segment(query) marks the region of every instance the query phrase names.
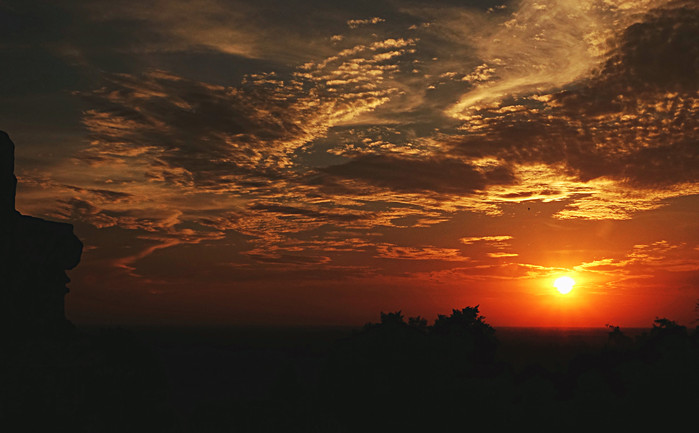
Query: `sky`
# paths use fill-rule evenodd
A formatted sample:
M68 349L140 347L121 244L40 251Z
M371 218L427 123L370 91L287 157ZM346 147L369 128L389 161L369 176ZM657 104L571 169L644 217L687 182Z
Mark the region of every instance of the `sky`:
M81 265L71 271L66 315L76 324L225 325L355 325L377 320L380 311L430 318L476 304L489 323L498 326L650 326L657 316L691 325L699 293L699 9L693 1L647 0L397 1L236 0L66 1L0 0L0 126L16 143L17 209L24 214L72 223L85 245ZM553 288L554 279L566 275L577 281L572 293L561 295Z

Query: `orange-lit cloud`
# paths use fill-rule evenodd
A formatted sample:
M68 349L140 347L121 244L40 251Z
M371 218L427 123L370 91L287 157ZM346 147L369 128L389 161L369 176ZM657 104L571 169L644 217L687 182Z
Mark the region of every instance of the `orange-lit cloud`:
M428 8L390 3L353 8L329 2L326 11L310 11L299 2L272 6L243 1L156 2L156 8L131 2L60 9L84 23L46 51L85 74L70 84L54 84L76 101L75 128L54 150L48 138L23 137L41 147L41 158L18 148L21 211L73 222L87 234L86 275L109 274L113 283L168 295L168 284L210 287L218 293L250 293L293 280L295 288L353 280L372 287L400 280L419 299L418 284L449 286L448 298L459 302L464 282L478 282L495 294L508 290L513 300L539 294L533 286L564 271L577 272L604 293L670 281L688 289L696 275L696 223L686 222L699 196L697 50L699 11L692 2L652 0L520 1L491 6L441 4ZM39 43L27 35L18 35L31 47Z

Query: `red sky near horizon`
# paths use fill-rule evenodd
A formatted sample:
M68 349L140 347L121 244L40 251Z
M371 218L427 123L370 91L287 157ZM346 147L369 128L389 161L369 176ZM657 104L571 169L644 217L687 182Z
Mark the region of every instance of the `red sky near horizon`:
M70 275L67 315L76 324L269 325L354 325L377 320L380 312L402 310L405 315L429 318L474 304L495 326L649 326L657 316L692 325L699 292L699 8L691 1L652 0L518 1L327 1L159 0L149 6L141 2L76 1L65 5L33 0L0 3L3 37L0 47L6 65L0 85L0 126L16 143L17 207L24 214L72 223L85 246L81 264ZM571 294L559 295L552 282L565 274L577 282Z

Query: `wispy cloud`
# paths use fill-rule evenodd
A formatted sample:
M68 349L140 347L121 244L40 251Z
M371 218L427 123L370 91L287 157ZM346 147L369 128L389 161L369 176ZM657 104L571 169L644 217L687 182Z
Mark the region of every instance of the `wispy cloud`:
M134 249L122 249L108 263L130 278L147 278L149 260L187 246L211 252L212 273L234 272L242 279L265 279L265 272L297 272L305 278L330 278L331 270L342 276L412 275L433 280L502 278L511 280L545 278L565 268L537 261L522 239L527 233L513 207L545 206L555 224L631 220L643 212L658 210L679 198L699 193L696 143L698 124L696 37L699 11L688 1L520 1L499 9L446 5L428 8L384 6L380 10L326 11L316 27L307 25L315 16L264 13L252 2L199 0L166 2L84 5L90 23L113 29L116 41L110 52L136 61L101 75L97 86L75 92L85 105L81 120L88 133L88 143L42 177L28 172L21 180L31 197L42 199L40 213L127 236ZM648 262L639 246L631 256L584 259L578 270L591 274ZM189 64L194 57L242 65L237 79L207 76L213 68ZM657 244L648 254L684 270L693 264L676 262ZM88 65L96 57L88 42L76 49ZM164 61L182 54L188 64ZM541 224L528 214L527 224Z

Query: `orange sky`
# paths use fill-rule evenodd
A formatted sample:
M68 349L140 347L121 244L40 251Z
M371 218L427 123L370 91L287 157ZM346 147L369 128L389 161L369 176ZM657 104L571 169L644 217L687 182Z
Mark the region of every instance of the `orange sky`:
M656 315L691 324L699 294L699 174L698 123L699 9L690 1L636 0L469 2L368 1L364 2L169 0L148 8L140 2L80 1L61 6L33 0L3 2L0 9L8 30L0 49L12 70L4 72L0 125L17 143L18 209L26 214L72 223L86 246L81 264L72 272L66 312L75 323L315 325L365 323L387 310L428 317L477 303L490 324L502 326L649 326ZM571 275L578 284L564 297L553 288L554 278Z

